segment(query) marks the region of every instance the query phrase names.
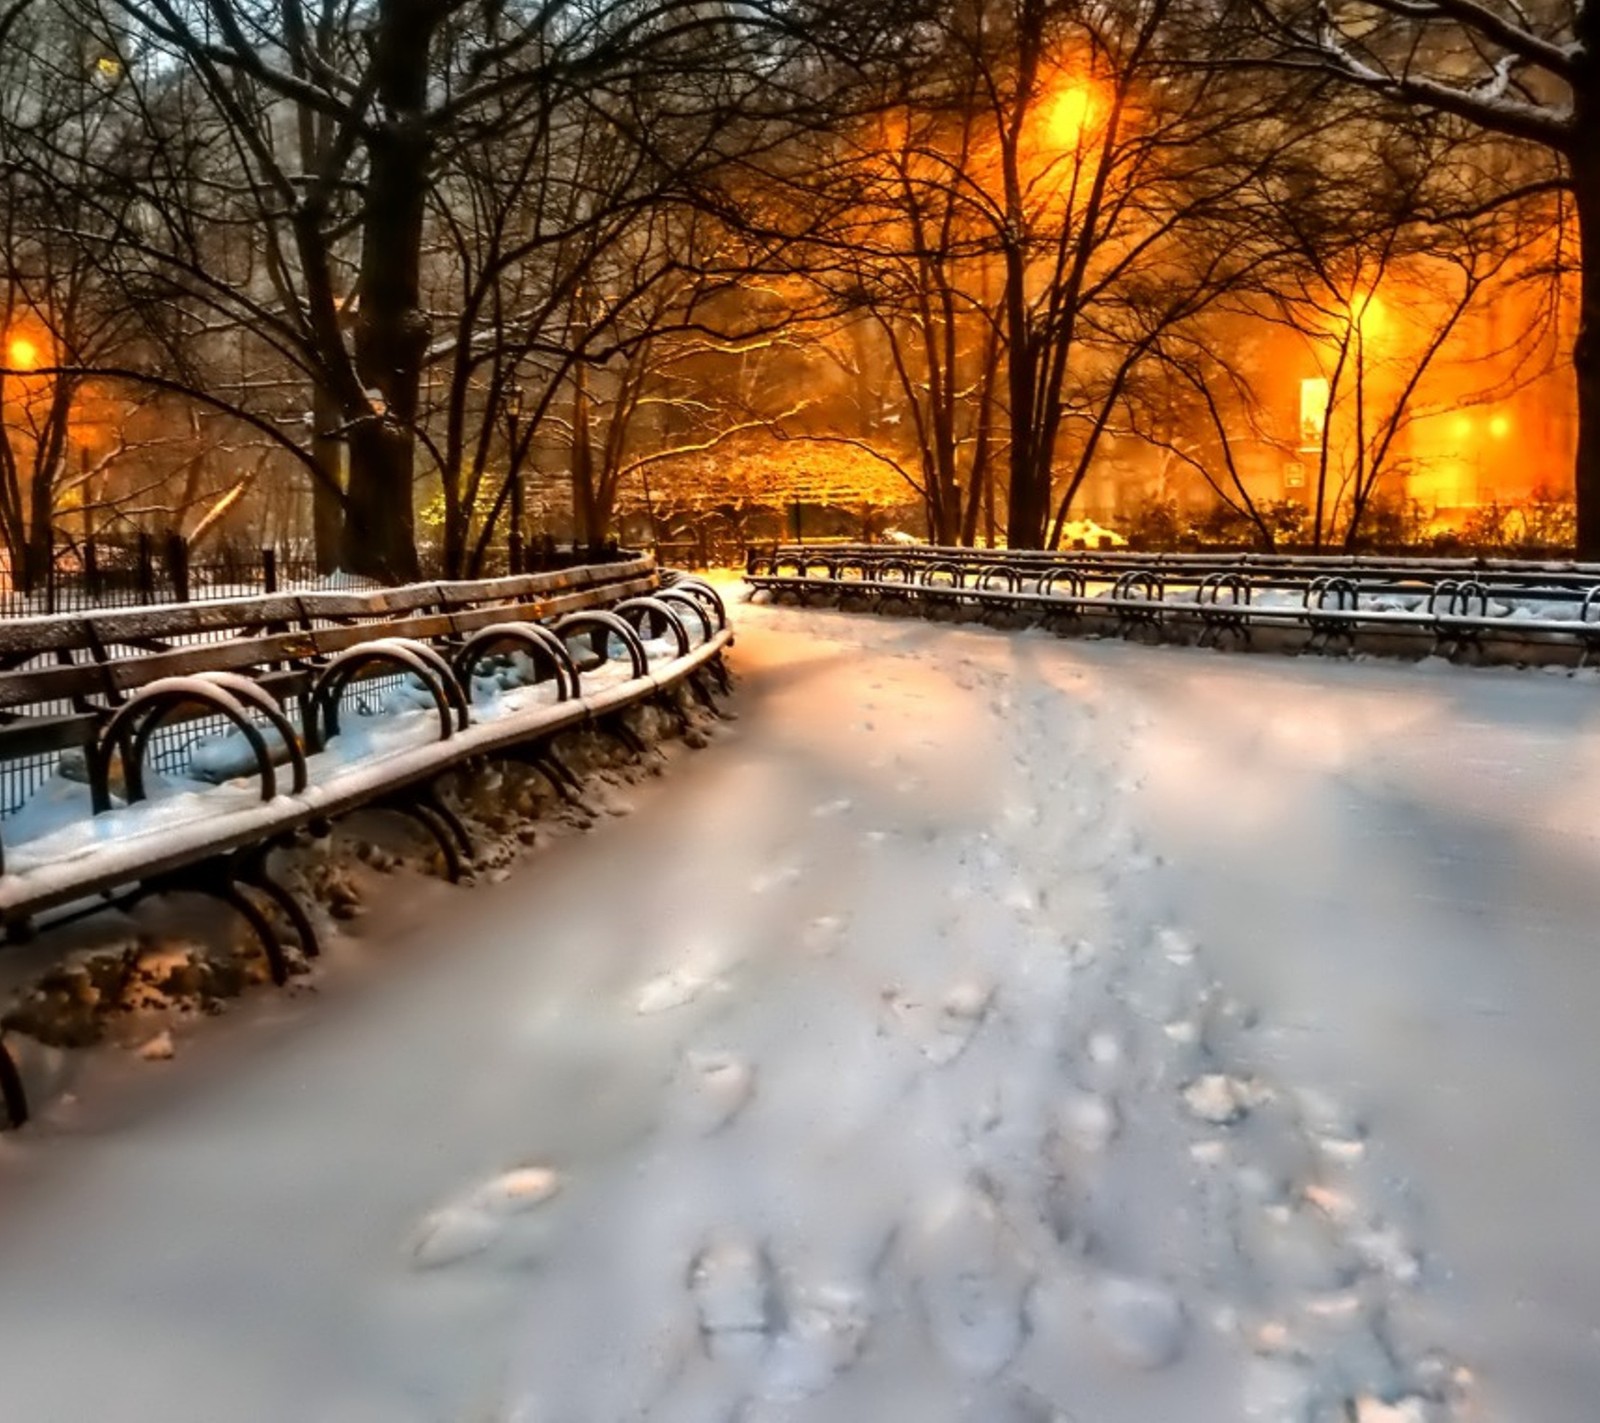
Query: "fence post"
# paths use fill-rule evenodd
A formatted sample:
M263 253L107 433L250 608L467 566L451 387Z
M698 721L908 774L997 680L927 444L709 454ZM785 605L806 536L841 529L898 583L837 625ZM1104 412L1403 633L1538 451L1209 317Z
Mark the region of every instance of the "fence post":
M172 531L167 538L167 558L168 570L174 589L176 600L180 602L190 602L188 547L181 534Z
M278 568L275 548L268 547L261 550L261 558L263 590L266 594L275 594L278 590Z
M93 537L87 538L83 546L83 558L85 582L91 604L95 605L99 603L101 594L100 573L98 562L97 546Z
M146 603L154 602L155 582L152 542L148 532L140 531L137 541L137 569L138 585L142 601Z

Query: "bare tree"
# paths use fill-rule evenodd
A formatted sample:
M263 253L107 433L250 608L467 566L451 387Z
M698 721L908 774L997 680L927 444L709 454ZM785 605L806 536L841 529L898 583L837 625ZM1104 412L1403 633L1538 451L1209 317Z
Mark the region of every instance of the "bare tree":
M1526 6L1513 0L1334 0L1247 0L1248 20L1267 45L1257 56L1266 62L1313 73L1382 97L1399 110L1483 137L1482 152L1472 171L1479 189L1472 205L1547 200L1558 245L1568 221L1576 232L1579 291L1577 328L1572 353L1580 420L1575 465L1578 553L1585 558L1600 558L1600 9L1584 0L1539 0Z

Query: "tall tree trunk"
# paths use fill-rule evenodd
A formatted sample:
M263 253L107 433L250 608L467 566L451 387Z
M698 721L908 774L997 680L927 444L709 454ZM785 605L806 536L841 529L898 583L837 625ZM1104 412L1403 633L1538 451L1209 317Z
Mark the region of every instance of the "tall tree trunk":
M1574 349L1578 420L1575 484L1577 516L1577 556L1586 560L1600 560L1600 152L1581 136L1571 158L1580 238L1580 303L1577 336ZM1593 131L1592 125L1600 124L1600 57L1590 62L1595 76L1588 92L1577 86L1576 131L1580 136ZM1600 30L1600 19L1593 26Z
M54 502L55 470L53 465L36 464L29 492L30 511L25 554L23 586L30 592L45 586L50 571L54 548Z
M1049 509L1050 450L1043 448L1033 418L1037 386L1040 375L1036 344L1024 315L1013 327L1013 337L1009 344L1009 386L1011 402L1009 485L1006 532L1008 546L1015 549L1043 549Z
M573 372L572 442L571 465L573 499L574 547L593 548L600 542L602 531L596 524L596 495L590 407L588 399L586 367L579 361Z
M338 492L342 489L343 441L328 434L342 424L338 404L319 386L313 390L313 421L312 454L321 475L312 480L313 537L316 568L319 574L330 574L339 568L343 505Z
M431 331L420 297L420 265L432 137L427 112L430 50L443 10L436 0L379 0L373 63L378 119L367 140L368 160L355 347L357 368L368 389L378 390L384 407L380 414L358 421L349 440L350 465L343 549L345 567L391 582L418 576L413 503L414 448L423 361Z
M57 378L52 389L49 408L35 453L32 479L29 492L30 509L26 569L28 587L35 587L47 580L52 566L54 549L54 524L58 487L66 454L69 421L76 392L76 384L65 378Z

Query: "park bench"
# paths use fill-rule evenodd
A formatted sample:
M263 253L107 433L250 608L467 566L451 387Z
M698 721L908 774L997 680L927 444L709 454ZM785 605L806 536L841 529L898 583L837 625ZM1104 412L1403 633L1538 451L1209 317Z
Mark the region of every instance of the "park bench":
M1158 640L1192 639L1202 645L1249 644L1255 632L1269 629L1299 638L1304 651L1351 651L1359 638L1386 639L1452 658L1485 653L1488 646L1576 648L1581 666L1600 648L1600 567L1503 561L1276 555L1153 555L1107 552L1054 553L847 544L817 549L789 546L749 551L746 578L753 587L788 590L801 596L898 606L915 603L975 617L998 611L1066 627Z
M352 811L378 807L406 814L435 840L450 878L459 878L473 851L467 830L437 791L441 776L470 762L501 756L523 760L569 798L577 782L549 746L561 732L591 725L640 750L621 713L683 684L709 704L707 677L726 686L723 655L733 636L719 595L701 580L659 575L651 559L638 558L548 573L371 591L275 595L154 608L0 621L0 778L11 788L62 787L61 766L76 770L82 792L60 817L12 844L0 819L0 926L8 942L27 938L47 914L59 919L178 890L212 896L238 911L260 943L275 981L286 981L290 961L268 910L277 909L308 957L319 952L314 923L267 864L271 849ZM13 1125L28 1111L15 1065L0 1040L0 1105ZM192 772L200 748L221 751L216 785L202 784ZM357 714L380 695L407 702L410 715ZM168 784L173 766L185 768L179 787Z

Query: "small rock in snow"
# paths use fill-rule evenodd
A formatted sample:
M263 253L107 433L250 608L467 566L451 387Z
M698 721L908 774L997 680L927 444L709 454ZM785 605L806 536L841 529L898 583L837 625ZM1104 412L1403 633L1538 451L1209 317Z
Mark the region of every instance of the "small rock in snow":
M1183 1099L1191 1115L1212 1125L1229 1125L1242 1119L1248 1111L1249 1098L1242 1084L1224 1074L1205 1074L1186 1085L1182 1090Z
M175 1047L171 1032L167 1030L163 1030L142 1044L138 1050L139 1057L146 1061L169 1061L175 1056Z
M1092 1314L1107 1345L1125 1362L1142 1369L1162 1369L1176 1360L1184 1348L1188 1325L1182 1305L1169 1290L1151 1283L1113 1277L1103 1282L1097 1292Z

